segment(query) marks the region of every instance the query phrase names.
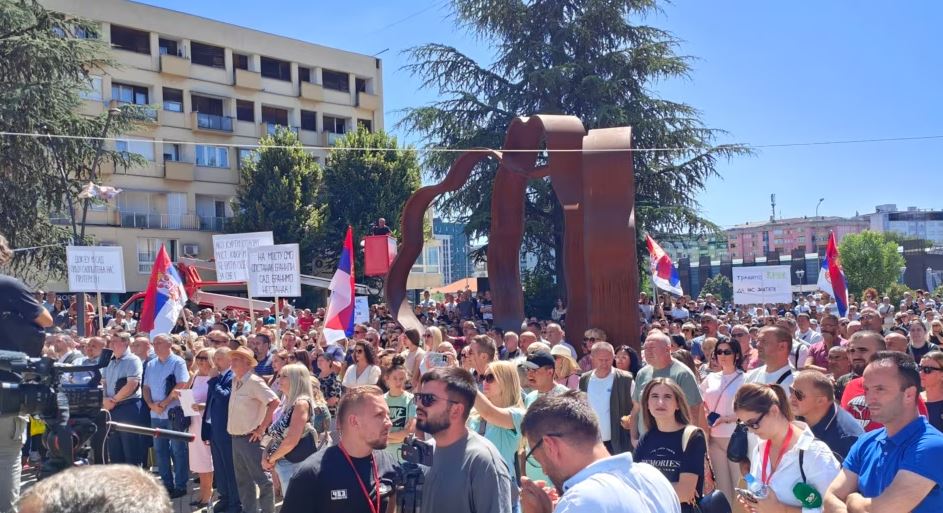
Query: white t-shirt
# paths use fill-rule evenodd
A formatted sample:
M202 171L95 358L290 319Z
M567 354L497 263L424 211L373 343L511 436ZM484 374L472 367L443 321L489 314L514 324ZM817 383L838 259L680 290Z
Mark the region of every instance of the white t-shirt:
M787 365L773 372L768 372L766 364L749 372L746 377L745 383L776 384L783 375L788 372L791 374L778 383L787 391L794 380L795 369L791 365ZM790 356L790 361L792 360L792 356Z
M671 309L671 314L672 318L676 320L683 320L688 319L690 315L688 310L683 307L676 307Z
M346 371L342 383L343 386L348 388L361 385L376 385L381 377L381 371L380 367L373 365L368 365L358 377L357 372L356 365L351 365Z
M811 345L822 341L823 337L820 333L810 328L805 332L801 332L797 330L797 334L796 337L807 345Z
M794 339L790 352L789 359L789 364L796 369L802 369L808 356L810 346L797 339ZM821 335L818 336L821 340Z
M734 415L734 398L739 387L745 383L745 375L741 370L731 374L724 374L720 372L711 373L699 384L708 413L712 411L722 416ZM736 426L735 422L728 423L718 424L711 428L711 437L730 438Z
M591 372L587 388L587 393L590 405L598 417L601 437L602 441L611 441L611 435L610 402L615 373L610 371L606 378L598 378L595 372Z

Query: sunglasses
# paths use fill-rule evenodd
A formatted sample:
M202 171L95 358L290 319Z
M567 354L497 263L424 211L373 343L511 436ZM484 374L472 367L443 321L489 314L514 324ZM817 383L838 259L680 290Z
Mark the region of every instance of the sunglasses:
M791 394L795 396L797 400L802 401L805 399L806 395L805 393L799 390L792 387L789 388Z
M197 355L196 360L201 360L205 361L209 359L207 356L198 356Z
M430 338L432 337L431 333L427 333L422 336L425 338Z
M763 412L760 416L753 420L744 421L741 423L749 429L756 430L759 428L760 424L768 412Z
M585 342L595 342L597 338L593 337L584 337L583 340Z
M714 356L730 356L734 354L735 353L731 350L727 349L728 350L715 350L714 354L716 355Z
M364 351L362 349L358 349L353 352L356 354L364 354Z
M355 330L354 333L357 334L366 334L366 331L359 330Z
M424 407L430 407L438 401L445 401L451 403L456 403L458 402L445 398L441 398L431 393L414 393L414 399L420 404Z
M926 374L931 374L934 372L943 372L943 368L928 366L920 366L919 369L921 373Z
M490 373L482 376L482 381L486 383L491 384L495 383L497 379L495 375Z
M744 336L749 336L749 333L731 333L731 336L735 338L746 337Z

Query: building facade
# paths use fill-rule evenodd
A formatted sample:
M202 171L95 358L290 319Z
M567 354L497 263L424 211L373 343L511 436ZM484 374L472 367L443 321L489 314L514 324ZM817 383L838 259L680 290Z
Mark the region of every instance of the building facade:
M771 253L788 254L797 251L813 253L827 245L830 232L834 232L838 243L848 234L859 233L870 228L870 223L866 218L819 217L796 218L783 219L738 225L726 230L728 256L733 259L751 259L763 257Z
M433 236L440 241L442 252L441 268L445 283L448 284L466 277L473 276L474 268L469 259L469 246L468 239L464 232L464 225L459 223L447 222L436 216L433 220Z
M896 204L877 205L874 213L865 215L870 221L870 230L880 232L895 232L907 238L929 240L936 246L943 246L943 211L921 210L916 207L909 207L904 211L898 211Z
M115 67L96 72L84 96L83 113L95 116L126 103L152 106L152 121L110 143L114 149L140 154L146 161L146 166L116 169L110 164L102 165L103 182L123 190L112 204L96 206L90 214L88 231L98 244L124 247L126 282L129 291L144 290L157 249L164 244L173 260L182 255L206 259L213 257L212 234L223 231L232 214L230 204L239 181L239 168L261 137L283 126L296 132L304 146L325 148L359 124L372 131L384 127L382 92L382 61L374 57L317 45L157 7L120 0L40 0L46 8L96 21L100 29L84 36L100 38L110 44ZM327 151L310 147L309 151L323 162ZM66 290L50 283L50 290Z

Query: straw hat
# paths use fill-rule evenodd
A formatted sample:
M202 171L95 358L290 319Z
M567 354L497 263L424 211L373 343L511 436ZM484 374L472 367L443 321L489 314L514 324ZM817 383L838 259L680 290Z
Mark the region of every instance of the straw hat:
M234 350L229 353L230 358L241 357L245 358L253 367L259 365L252 351L248 347L242 346Z
M569 348L561 344L558 344L552 348L550 354L555 357L562 357L567 359L571 362L574 367L579 368L579 364L577 362L572 356L572 354Z

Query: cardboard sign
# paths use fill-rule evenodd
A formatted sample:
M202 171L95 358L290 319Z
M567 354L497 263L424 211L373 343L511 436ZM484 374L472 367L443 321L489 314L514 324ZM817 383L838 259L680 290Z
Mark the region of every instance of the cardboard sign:
M772 303L788 303L792 301L791 269L789 265L734 267L732 271L733 281L733 293L734 303L738 305L748 305Z
M230 282L236 282L247 281L246 262L248 249L261 246L270 246L274 245L272 232L253 232L239 234L217 235L213 236L214 255L216 267L217 281Z
M70 292L99 292L122 293L126 292L123 262L123 248L119 246L67 246L67 259L69 288Z
M357 296L355 299L355 305L354 322L360 324L365 324L369 322L369 308L368 297L364 296Z
M300 266L300 252L298 244L283 244L281 245L258 246L247 250L247 257L248 289L250 297L301 297Z

